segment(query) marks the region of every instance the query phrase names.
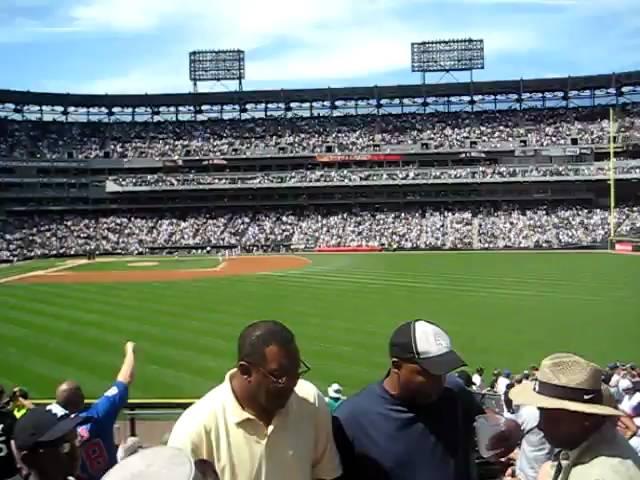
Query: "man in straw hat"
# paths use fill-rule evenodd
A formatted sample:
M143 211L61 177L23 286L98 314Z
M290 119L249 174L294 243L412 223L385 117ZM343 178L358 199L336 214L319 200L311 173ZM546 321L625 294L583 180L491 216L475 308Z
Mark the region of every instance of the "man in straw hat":
M539 428L552 446L561 450L559 462L555 466L552 478L556 480L640 480L640 459L627 442L616 430L617 419L622 413L606 404L602 381L602 370L596 365L576 355L565 353L558 353L545 358L541 363L536 382L521 384L512 389L510 395L515 404L537 406L540 410Z

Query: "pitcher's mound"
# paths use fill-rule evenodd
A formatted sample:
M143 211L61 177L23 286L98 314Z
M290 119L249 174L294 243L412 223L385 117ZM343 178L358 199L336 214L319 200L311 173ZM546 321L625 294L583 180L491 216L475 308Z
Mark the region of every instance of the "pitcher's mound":
M259 256L231 257L215 268L205 269L166 270L147 270L79 272L70 271L63 275L53 275L49 273L44 273L17 279L13 283L94 283L117 282L154 282L184 280L189 280L219 276L242 275L303 268L312 262L308 259L303 257L291 255L267 255ZM160 262L134 262L138 267L142 263L151 263L156 264Z
M137 262L127 263L127 266L136 267L142 267L155 266L159 264L159 262L151 261L140 261L142 262Z

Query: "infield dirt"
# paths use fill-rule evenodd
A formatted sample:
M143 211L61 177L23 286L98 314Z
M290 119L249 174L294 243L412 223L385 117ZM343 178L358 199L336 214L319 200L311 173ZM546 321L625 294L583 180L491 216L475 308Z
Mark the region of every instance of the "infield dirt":
M148 270L79 272L69 271L52 271L38 273L10 280L11 283L31 284L54 283L65 283L69 284L80 283L135 282L157 282L187 280L215 277L264 273L275 271L298 269L309 265L312 261L306 258L292 255L274 255L272 256L252 256L228 258L216 268L206 269L162 270Z

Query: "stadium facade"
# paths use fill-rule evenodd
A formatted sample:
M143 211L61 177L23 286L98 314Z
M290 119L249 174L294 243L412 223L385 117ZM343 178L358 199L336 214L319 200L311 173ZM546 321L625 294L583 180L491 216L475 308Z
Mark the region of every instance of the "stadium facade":
M206 208L211 210L326 207L403 208L409 205L445 205L514 202L520 205L572 202L607 209L610 201L609 173L603 170L613 153L628 169L616 174L617 203L640 205L639 177L640 135L634 120L640 100L640 70L622 73L576 77L447 84L151 95L83 95L0 90L0 147L1 215L5 218L51 212L172 211L176 209ZM496 140L492 135L465 138L448 147L428 133L406 142L395 140L386 144L384 135L373 134L356 146L320 138L310 150L283 140L262 148L242 148L242 138L253 135L253 124L282 130L283 138L296 132L298 122L311 122L329 131L348 130L354 119L376 131L398 122L447 123L451 118L481 127L486 119L506 118L507 128L517 126L518 135ZM307 171L389 172L403 170L478 168L515 167L515 173L507 176L446 175L442 178L380 178L315 182L251 181L257 175L274 177ZM205 154L186 145L159 152L145 146L153 144L159 130L175 129L178 138L187 130L222 126L237 135L222 152ZM227 178L224 182L153 184L121 183L118 178L159 175L166 176L209 175ZM527 132L536 128L531 112L567 119L553 141L533 142ZM113 131L135 130L139 146L124 153L114 146ZM580 135L575 115L601 125L604 134ZM591 173L554 175L554 167L600 166ZM630 119L625 129L608 136L610 108L618 119ZM84 154L78 144L85 137L99 138L91 155ZM535 167L544 174L531 176L517 173Z

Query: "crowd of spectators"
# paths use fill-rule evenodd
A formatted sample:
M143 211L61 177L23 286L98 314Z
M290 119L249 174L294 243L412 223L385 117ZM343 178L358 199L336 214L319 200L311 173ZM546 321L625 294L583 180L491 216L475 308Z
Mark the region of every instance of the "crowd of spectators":
M428 142L433 150L468 148L468 141L477 141L482 148L519 148L523 139L530 146L570 145L573 137L581 144L607 144L609 140L609 114L607 109L593 108L462 112L421 114L355 115L328 117L301 117L191 122L133 122L111 123L7 122L0 143L0 156L66 158L67 152L74 151L76 158L89 159L102 157L104 151L109 151L114 158L163 158L227 156L232 155L281 153L282 146L289 153L324 153L327 145L331 145L334 152L360 152L400 145L410 146ZM618 134L636 138L640 123L640 115L637 106L630 106L617 122Z
M204 174L198 173L129 175L109 177L110 181L121 187L176 188L215 185L270 185L293 184L334 183L387 182L444 180L481 180L527 178L580 177L606 176L610 173L608 163L583 165L531 166L478 166L425 168L375 169L328 169L298 170L283 172L228 174ZM615 174L640 176L640 162L632 162L626 165L616 165Z
M607 239L610 227L608 210L578 206L551 206L523 209L506 203L500 208L486 206L473 209L445 209L425 207L396 210L325 210L241 212L218 213L210 211L156 215L120 214L98 216L60 215L54 214L12 217L0 224L0 260L51 255L83 255L90 251L130 254L144 254L151 247L197 247L217 244L238 245L249 251L268 251L289 243L295 248L312 248L322 246L354 246L369 245L404 249L437 248L550 248L599 244ZM640 230L640 206L621 206L616 212L618 235L635 234Z
M338 384L329 385L327 398L305 377L312 369L304 360L293 333L283 323L271 320L251 323L240 332L236 361L220 383L182 413L161 446L144 445L139 437L130 437L118 444L114 435L116 419L128 400L136 369L136 343L127 342L120 372L106 392L89 407L81 386L71 379L59 384L54 402L38 407L23 387L14 387L8 397L0 385L0 478L10 480L117 480L166 478L173 480L231 480L250 478L265 480L276 478L343 480L411 480L429 475L444 480L498 479L539 480L581 480L589 477L604 480L639 480L640 472L640 370L635 364L614 362L605 369L575 354L555 353L518 374L498 368L489 380L481 366L471 375L447 333L434 322L418 319L397 325L389 340L387 374L347 398Z
M491 394L496 409L502 412L505 417L515 419L528 434L524 437L519 449L512 456L514 463L513 478L536 480L540 468L544 462L551 459L553 450L538 427L539 421L539 410L533 407L514 405L509 392L518 385L534 385L538 378L539 366L531 365L528 369L516 374L507 369L495 369L491 377L485 379L485 370L480 366L472 376L467 370L460 370L455 373L466 387L484 397ZM621 362L612 362L602 374L603 389L608 396L609 405L614 406L625 415L618 423L618 430L626 438L633 449L640 454L640 380L640 370L635 363ZM511 478L508 474L505 478Z

